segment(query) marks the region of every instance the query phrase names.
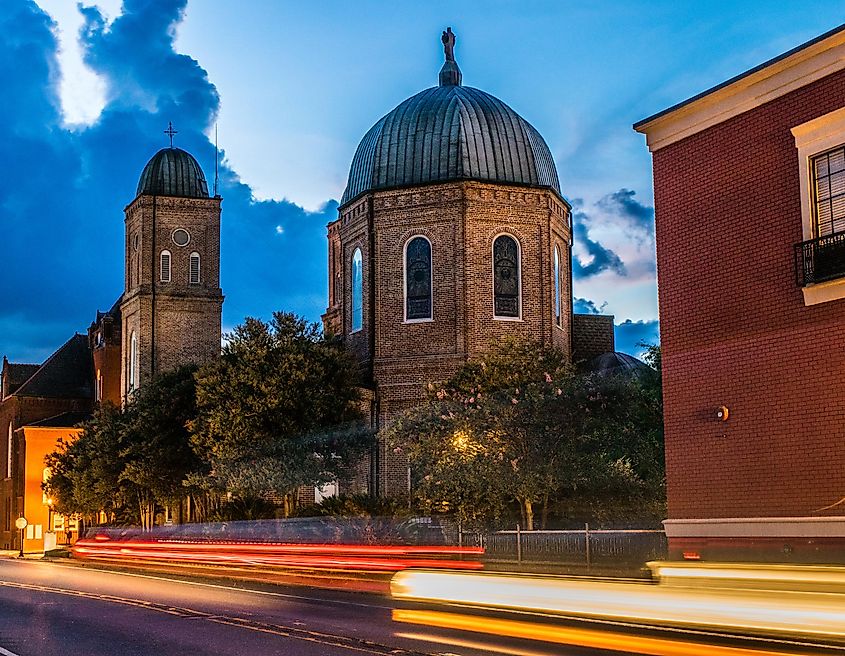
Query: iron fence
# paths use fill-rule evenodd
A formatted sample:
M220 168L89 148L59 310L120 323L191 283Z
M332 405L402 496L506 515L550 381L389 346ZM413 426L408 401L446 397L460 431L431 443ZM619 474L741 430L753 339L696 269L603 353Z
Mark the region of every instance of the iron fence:
M640 567L650 560L667 558L668 545L664 530L634 529L609 529L593 530L587 524L583 530L546 530L524 531L519 529L499 531L487 534L463 533L459 541L468 546L484 546L486 560L516 561L522 563L552 564L566 566L605 567L618 567L623 568Z

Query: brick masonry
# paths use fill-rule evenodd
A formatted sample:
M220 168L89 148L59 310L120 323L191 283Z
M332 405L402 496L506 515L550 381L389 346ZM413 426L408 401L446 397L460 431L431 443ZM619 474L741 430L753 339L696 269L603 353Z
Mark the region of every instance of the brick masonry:
M614 315L573 314L572 318L573 326L573 333L572 356L574 362L588 362L596 356L615 350L614 329Z
M188 363L204 363L220 354L222 297L219 268L220 254L220 198L205 199L141 195L126 208L125 275L125 292L121 300L122 340L122 389L125 395L128 385L131 334L137 334L138 344L140 386L154 374ZM200 254L200 284L189 284L189 261L192 253ZM169 282L161 282L160 255L163 249L171 252L171 278ZM184 228L190 235L190 242L184 246L176 245L171 236L176 228Z
M424 400L426 383L445 380L470 358L483 353L497 337L521 335L570 352L571 313L569 302L570 225L568 207L553 191L507 185L464 181L368 193L341 208L339 220L328 227L330 263L330 305L323 319L327 331L341 335L361 364L364 375L375 391L373 409L380 426ZM404 245L416 235L424 235L432 244L433 294L433 320L406 323L404 309ZM499 320L493 318L492 241L503 232L512 236L520 243L522 312L519 320ZM407 461L380 443L378 451L378 493L393 496L407 494L408 478ZM351 259L356 248L361 250L363 259L363 329L351 332ZM562 309L560 326L555 322L553 256L555 247L559 250Z
M658 282L663 366L669 518L798 516L845 513L845 505L823 514L816 511L845 497L845 306L843 299L806 307L795 281L793 245L802 240L798 158L790 128L845 106L845 72L838 72L654 152ZM731 411L727 422L719 421L715 411L723 404Z

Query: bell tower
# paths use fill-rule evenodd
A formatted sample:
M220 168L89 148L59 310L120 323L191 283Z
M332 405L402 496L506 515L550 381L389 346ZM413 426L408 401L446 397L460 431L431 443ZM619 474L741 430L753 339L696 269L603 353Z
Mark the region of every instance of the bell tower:
M200 364L219 356L221 344L221 317L223 298L219 277L221 197L209 197L207 182L200 166L191 154L172 145L174 131L171 124L166 132L170 135L171 145L155 154L144 167L138 185L135 199L125 208L125 288L120 304L122 325L121 392L124 399L156 374L189 363Z

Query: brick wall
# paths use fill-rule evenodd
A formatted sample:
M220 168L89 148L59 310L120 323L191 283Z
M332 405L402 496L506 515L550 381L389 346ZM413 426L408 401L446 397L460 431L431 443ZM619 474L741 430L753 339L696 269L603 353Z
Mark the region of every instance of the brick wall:
M839 72L654 152L657 256L663 366L669 517L676 518L810 515L845 496L845 300L806 307L794 276L793 245L802 240L797 151L789 128L845 106L845 72ZM718 421L715 409L723 404L731 410L728 422Z
M376 388L381 425L424 399L424 385L449 378L467 359L485 352L496 338L517 334L570 352L569 225L566 206L551 191L506 185L471 182L455 182L371 193L342 209L338 222L329 226L330 255L336 252L341 258L330 263L330 276L340 274L343 298L330 295L330 305L323 322L329 331L341 315L345 342L362 364L366 376ZM504 232L519 242L521 266L521 317L517 320L493 319L492 241ZM432 245L433 308L432 321L405 322L404 246L412 237L424 235ZM407 459L380 444L378 456L381 493L398 496L407 493ZM360 247L363 258L363 330L351 332L351 262L354 251ZM554 249L559 250L562 309L560 325L555 321L553 259Z
M222 292L220 288L220 198L204 199L144 196L139 197L126 208L126 232L125 249L126 289L121 301L122 333L122 390L127 390L131 334L137 333L141 385L155 372L161 372L184 364L205 362L220 355ZM200 254L200 284L189 284L189 263L192 252ZM165 248L171 255L171 280L161 281L160 254ZM187 230L191 240L184 246L175 245L171 235L178 227Z
M586 362L599 355L610 352L615 351L614 328L614 317L610 315L573 314L572 320L573 332L573 362Z

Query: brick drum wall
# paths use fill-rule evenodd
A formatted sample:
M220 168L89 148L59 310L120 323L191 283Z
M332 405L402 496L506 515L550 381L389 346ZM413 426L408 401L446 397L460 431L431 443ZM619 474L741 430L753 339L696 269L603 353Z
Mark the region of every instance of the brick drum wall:
M669 505L669 518L776 516L807 516L845 496L845 300L806 307L794 277L793 244L803 241L797 151L789 128L843 107L845 95L845 73L836 73L713 127L654 152L656 220ZM724 404L731 412L727 423L716 419L716 408ZM845 513L845 505L832 512Z
M339 274L343 298L332 295L324 321L327 331L336 331L341 316L344 340L361 363L365 376L376 389L380 426L425 399L425 384L447 379L468 359L484 352L495 339L516 334L570 351L569 226L566 207L552 191L513 186L472 182L457 182L371 193L342 208L339 221L329 226L329 253L339 258L330 262L330 276ZM501 233L511 234L519 242L521 258L522 317L517 321L493 319L492 242ZM404 321L404 245L417 234L428 238L432 246L433 292L433 321ZM399 496L407 493L407 458L379 445L380 493ZM351 259L356 248L362 249L364 329L351 333ZM553 249L559 249L562 307L560 326L554 321Z

